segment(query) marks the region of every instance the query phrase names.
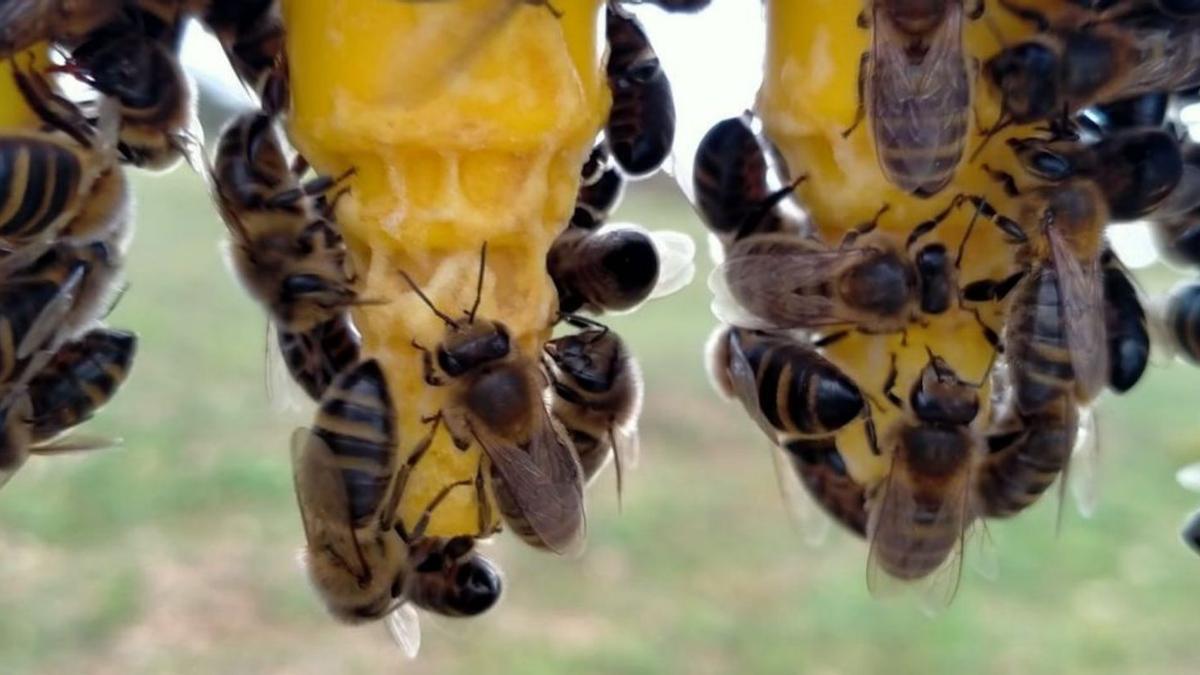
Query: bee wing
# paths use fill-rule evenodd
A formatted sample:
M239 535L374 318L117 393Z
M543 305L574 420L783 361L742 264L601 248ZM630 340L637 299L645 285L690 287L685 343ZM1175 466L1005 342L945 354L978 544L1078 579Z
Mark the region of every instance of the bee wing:
M1088 407L1081 411L1080 428L1067 471L1072 495L1079 513L1086 518L1093 517L1098 507L1099 495L1100 453L1098 428L1094 411Z
M770 449L776 475L778 488L791 522L798 529L806 544L814 548L824 544L831 528L831 519L818 507L806 486L804 486L798 475L801 470L800 464L777 445L772 445Z
M1185 489L1195 492L1200 492L1200 461L1186 466L1178 470L1176 474L1176 480Z
M479 56L490 40L516 13L527 0L400 0L400 5L411 5L410 11L419 8L421 25L426 28L413 34L403 50L393 50L396 57L387 66L392 74L389 79L395 86L386 93L387 103L397 103L405 107L417 107L442 91ZM421 59L405 58L403 54L420 53Z
M582 469L565 435L551 418L543 406L527 447L523 448L497 435L471 427L472 433L502 478L511 497L532 529L544 542L550 550L560 554L572 554L581 550L586 534Z
M23 359L31 355L34 351L47 348L53 344L57 332L74 306L78 288L86 271L84 265L78 265L60 286L56 294L45 306L31 324L17 348L17 358Z
M307 395L294 380L286 363L280 344L280 329L273 322L268 321L267 325L264 367L265 383L268 400L273 410L280 413L297 412L312 406Z
M1072 366L1076 377L1076 386L1082 401L1090 401L1107 382L1108 366L1103 289L1097 257L1085 263L1080 262L1056 228L1050 227L1047 231L1058 279L1058 286Z
M694 240L687 234L674 231L661 230L649 233L659 258L659 274L657 282L649 297L653 299L668 296L681 290L692 282L696 274L695 262L696 246Z
M915 592L922 610L929 614L935 614L950 603L957 591L961 578L964 542L969 521L972 517L969 505L969 488L973 481L967 478L960 479L960 485L949 490L936 513L926 516L927 509L918 504L909 488L907 480L897 480L895 461L893 467L881 489L876 506L872 511L868 528L871 543L867 568L867 582L870 592L877 597L889 597L901 591ZM901 579L890 573L883 562L880 551L880 541L907 541L916 528L929 531L947 528L958 529L958 540L941 564L927 575L911 580Z
M631 355L627 361L630 370L628 377L632 382L635 389L634 394L634 401L631 406L631 411L627 423L614 427L612 442L614 446L614 453L620 461L622 468L634 469L639 465L641 452L638 423L642 409L644 397L644 382L638 360Z
M403 603L388 615L385 620L386 626L392 638L400 648L405 658L411 661L417 657L421 646L421 635L420 618L416 609L409 603Z
M777 444L777 431L771 425L762 411L759 398L757 378L753 368L741 347L735 333L730 333L727 338L729 342L729 356L728 373L733 386L735 396L739 399L750 416L773 444Z
M301 427L292 432L291 446L294 486L306 539L310 547L326 547L347 564L354 564L361 560L353 527L348 492L332 452L324 440L309 429ZM368 574L366 569L355 569L354 574L361 576Z
M838 304L830 298L811 291L813 287L834 282L837 270L854 258L865 254L863 249L837 250L818 250L809 248L798 240L796 246L783 250L757 252L734 249L724 262L714 270L708 282L714 294L714 313L724 321L745 327L783 329L828 327L848 323L851 319L839 314Z

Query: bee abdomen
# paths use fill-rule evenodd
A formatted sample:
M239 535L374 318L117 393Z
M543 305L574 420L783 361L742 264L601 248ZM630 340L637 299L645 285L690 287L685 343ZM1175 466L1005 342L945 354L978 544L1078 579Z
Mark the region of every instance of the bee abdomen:
M591 481L606 464L612 454L611 446L608 442L586 431L576 428L566 427L582 469L585 483Z
M99 328L91 331L79 339L63 345L43 370L30 381L29 388L33 422L33 436L35 440L48 439L89 419L96 411L110 400L127 377L136 351L137 341L136 335L125 331Z
M1018 513L1034 503L1054 482L1066 465L1074 445L1077 432L1077 415L1068 402L1063 402L1064 409L1070 411L1060 420L1035 418L1024 421L1025 430L1009 443L993 450L986 459L977 479L977 492L984 517L1007 517Z
M84 171L78 154L57 143L31 138L0 139L0 196L0 237L23 239L40 234L57 221L77 210L78 204L72 203L78 196Z
M1150 340L1146 322L1146 316L1135 288L1122 269L1119 264L1105 264L1103 269L1109 356L1109 386L1118 393L1129 391L1140 379L1149 361ZM1111 251L1105 251L1105 261L1116 263L1115 258Z
M787 441L784 446L794 469L811 496L824 511L845 527L861 537L866 537L867 518L865 489L851 478L832 438L826 439L795 439Z
M342 374L334 380L320 406L313 432L324 441L339 464L349 500L352 519L358 524L375 513L392 479L396 444L394 414L386 381L377 361L371 359Z
M315 400L320 400L334 378L342 371L358 361L360 353L360 338L351 321L349 315L343 312L328 321L318 324L309 331L295 332L280 330L278 336L280 349L290 373L307 394Z
M863 411L864 401L858 387L847 375L812 349L798 346L783 346L767 352L760 363L751 362L759 373L759 394L762 410L771 424L782 431L813 435L821 435L833 433L858 417Z
M1012 382L1018 408L1025 413L1035 413L1054 402L1067 396L1073 391L1075 377L1068 344L1060 299L1057 274L1051 268L1043 268L1020 285L1013 300L1013 308L1005 336L1008 360L1011 366Z
M611 48L607 72L613 103L605 133L608 144L615 160L626 173L635 176L650 174L665 161L673 146L675 131L675 111L670 84L645 32L635 17L610 3L607 14L607 39Z
M1194 363L1200 363L1200 283L1193 282L1176 288L1169 297L1166 314L1167 318L1166 323L1173 341L1184 356Z

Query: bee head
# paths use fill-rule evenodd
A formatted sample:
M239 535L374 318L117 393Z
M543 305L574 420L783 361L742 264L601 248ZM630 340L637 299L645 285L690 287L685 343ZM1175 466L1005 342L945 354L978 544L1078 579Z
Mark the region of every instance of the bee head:
M1019 124L1049 117L1059 110L1059 57L1049 46L1037 41L1028 41L1005 49L988 61L985 67L987 78L1000 92L1006 115Z
M591 393L602 393L611 389L621 360L624 354L624 345L615 332L605 329L592 328L579 333L558 338L547 343L544 349L561 372L580 388Z
M510 335L505 325L495 321L478 321L452 328L437 349L437 359L439 367L450 377L457 377L488 363L502 360L512 352Z
M914 384L910 396L910 404L914 413L921 421L931 424L953 426L965 426L971 424L979 412L978 388L961 380L945 360L929 351L930 360Z

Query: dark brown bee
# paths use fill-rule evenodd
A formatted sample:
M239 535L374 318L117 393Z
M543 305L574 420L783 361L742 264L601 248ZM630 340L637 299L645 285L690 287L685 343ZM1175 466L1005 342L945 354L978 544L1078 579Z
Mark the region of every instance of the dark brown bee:
M136 18L125 17L93 31L71 51L69 59L59 69L70 73L99 92L119 102L121 118L119 148L123 161L138 167L151 170L167 170L181 159L198 153L203 142L195 116L195 94L175 51L174 36L179 32L177 28L168 29L166 38L156 39L147 34L144 26L151 20L140 14ZM170 17L171 26L179 23L178 17Z
M638 229L618 228L595 234L586 234L568 230L555 241L548 252L546 262L547 271L558 292L560 313L572 313L582 310L597 313L632 309L650 297L659 279L660 263L657 250L649 234Z
M997 213L982 200L972 197L978 208L1019 247L1017 257L1020 273L997 286L991 280L969 284L963 289L963 297L970 300L999 300L1012 292L1011 306L1003 337L1018 414L1032 415L1057 398L1068 397L1079 403L1090 402L1110 377L1100 257L1104 247L1103 230L1108 221L1104 199L1095 185L1087 181L1071 181L1061 185L1035 188L1020 203L1021 212L1015 221Z
M957 199L941 213L914 228L904 249L888 234L874 231L884 206L874 220L851 231L837 248L818 240L786 234L763 234L743 239L729 248L726 259L709 278L716 297L714 308L722 319L735 324L771 329L819 329L846 328L872 333L902 332L922 314L941 314L958 298L955 266L944 245L935 242L918 248L920 241L951 213L959 203Z
M446 616L458 617L479 615L491 608L502 594L502 578L494 565L475 550L475 541L469 537L461 536L448 539L426 537L417 545L410 548L410 556L419 561L413 568L414 578L408 589L407 598L420 608Z
M136 336L128 332L106 329L95 329L78 339L62 345L49 361L19 392L5 397L0 420L0 488L4 485L32 455L48 456L65 452L98 449L102 444L73 442L69 439L54 441L56 436L85 421L110 400L127 377L136 347Z
M537 362L514 347L507 328L500 322L475 318L482 296L487 245L483 246L475 304L464 319L456 320L436 308L407 274L401 273L414 291L446 325L446 334L433 352L413 343L423 353L426 382L432 386L447 386L452 388L447 403L439 413L458 448L464 449L478 443L489 461L493 492L503 519L521 539L531 546L562 553L582 545L585 532L582 471L566 432L552 419L544 397L546 384Z
M273 115L249 112L236 119L221 136L211 174L216 200L231 236L230 256L234 270L250 294L265 306L282 330L301 333L332 319L355 303L357 298L342 237L328 217L330 206L318 198L335 184L326 178L302 185L289 162L276 129Z
M1040 180L1056 184L1077 178L1095 181L1106 200L1110 216L1120 221L1137 219L1161 208L1184 179L1184 163L1179 142L1171 133L1161 129L1143 128L1116 131L1091 144L1082 143L1076 140L1050 140L1035 138L1010 139L1009 144L1028 173ZM1012 176L992 170L992 175L1002 180L1010 194L1020 194ZM1188 211L1197 204L1189 204L1184 207Z
M74 104L56 94L40 75L13 67L14 78L25 100L47 126L46 130L31 131L10 129L0 133L0 240L10 249L32 242L45 239L71 226L97 231L118 220L126 213L128 190L122 173L115 163L116 112L107 102L102 104L98 127L92 125Z
M358 362L360 354L361 338L347 312L342 312L328 320L317 324L305 331L293 332L285 330L277 330L277 341L282 358L291 376L312 399L319 400L335 377L345 369Z
M605 129L606 142L616 162L626 174L637 177L652 173L666 160L673 147L675 132L675 109L670 83L644 29L634 16L614 2L609 2L607 8L607 38L610 50L607 68L608 81L613 97L612 107Z
M811 497L826 513L845 528L865 539L868 517L866 506L866 490L849 476L846 466L832 438L815 439L789 439L782 444L792 468Z
M595 147L581 170L581 182L575 205L575 210L570 221L570 226L579 230L594 231L604 224L619 205L624 193L625 179L612 161L606 145L600 144Z
M791 182L786 165L765 137L754 128L754 115L748 111L742 115L721 121L712 127L701 140L696 153L692 179L695 205L708 229L728 248L736 241L752 235L786 232L808 235L812 229L802 213L788 215L779 208L792 194L799 181Z
M1200 364L1200 283L1192 282L1177 286L1171 292L1167 301L1165 317L1165 325L1168 338L1181 356L1194 363Z
M1079 415L1076 403L1069 396L1050 400L1037 412L1021 415L1010 409L1003 413L987 435L988 453L978 474L976 490L982 515L991 518L1009 517L1027 508L1039 499L1068 466L1079 428Z
M807 344L788 337L729 326L716 340L710 358L718 381L726 394L737 398L773 443L784 437L828 437L856 419L863 418L867 421L868 436L873 437L873 426L870 421L870 408L856 384L844 373Z
M940 599L948 602L956 588L964 535L976 516L971 490L982 453L979 435L971 428L980 408L977 386L962 381L942 359L931 354L930 361L915 382L905 402L889 390L887 398L904 410L904 416L887 430L882 441L892 456L892 467L885 482L871 495L869 526L871 549L868 565L868 586L878 594L888 583L884 576L904 581L924 580L949 562L950 578L954 583ZM890 382L895 382L895 362Z
M6 58L39 42L60 40L65 41L80 39L89 32L115 18L123 8L123 2L111 0L8 0L0 5L0 57Z
M862 55L859 72L859 108L852 126L842 134L847 137L869 112L879 166L886 178L900 189L925 198L937 193L950 182L962 157L966 139L971 92L963 43L964 3L960 0L874 0L870 5L871 48ZM980 1L971 18L982 15L984 5Z
M235 71L245 84L262 97L268 112L274 112L286 106L288 98L286 70L276 71L283 58L284 32L277 0L205 0L205 6L199 13L202 20L213 32L222 45ZM268 91L273 86L283 86L279 91ZM272 77L278 73L281 77Z
M552 413L568 433L581 465L585 482L590 482L608 462L610 457L615 461L618 497L623 490L623 470L637 462L638 449L637 423L642 403L642 381L640 369L625 344L615 332L603 327L593 328L547 341L544 348L548 358L547 370L554 395Z
M111 400L128 376L136 352L137 338L132 332L97 327L76 339L62 345L47 364L28 384L28 395L31 402L31 427L34 442L45 441L88 420L101 407Z
M1108 385L1114 392L1123 393L1131 389L1140 379L1149 361L1150 341L1146 315L1137 289L1128 271L1110 248L1106 248L1101 256L1100 263L1102 276L1109 365Z
M1192 25L1149 13L1125 18L1119 21L1091 21L1075 17L1055 25L1036 10L1018 6L1010 0L1001 0L1000 4L1043 31L1032 39L1006 48L987 61L984 68L986 79L997 91L1001 100L1001 116L989 131L989 136L1012 123L1024 124L1077 112L1084 108L1149 93L1177 91L1200 85L1200 42Z

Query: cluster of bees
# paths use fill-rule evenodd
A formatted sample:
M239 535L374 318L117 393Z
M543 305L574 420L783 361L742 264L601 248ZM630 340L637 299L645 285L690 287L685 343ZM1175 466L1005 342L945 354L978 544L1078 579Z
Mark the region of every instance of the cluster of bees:
M18 84L45 127L0 138L0 174L9 190L0 227L8 253L0 307L5 307L6 439L0 470L18 466L30 451L51 452L70 446L44 443L85 418L114 393L132 361L133 335L101 328L90 330L117 281L130 212L122 164L162 171L184 158L205 175L229 235L228 253L233 271L275 326L276 345L292 378L318 408L311 428L297 430L292 440L295 487L307 542L306 563L314 586L333 615L350 623L389 617L389 628L403 645L417 641L414 606L446 616L474 616L492 607L501 594L501 572L476 549L474 536L436 537L425 533L434 510L453 490L474 490L524 542L559 554L578 548L584 537L583 487L614 457L620 490L620 467L635 460L642 387L638 366L617 333L581 314L631 310L652 296L672 292L691 280L691 241L675 233L605 225L628 180L656 172L672 150L675 114L671 88L644 31L634 16L614 2L607 5L608 79L614 103L601 140L585 163L575 212L548 254L545 267L559 294L559 321L579 330L548 341L538 356L520 353L503 322L478 316L488 249L482 246L475 305L458 317L435 306L403 270L396 271L447 326L441 343L422 350L425 384L453 390L449 404L428 415L429 435L411 448L401 448L393 398L380 362L365 354L350 311L387 300L364 298L336 220L336 203L352 189L353 169L342 176L313 176L307 161L288 146L283 133L290 97L282 20L276 3L203 0L95 1L60 7L56 2L16 2L0 7L0 52L13 58L40 40L62 47L64 62L49 69L76 77L96 91L97 101L82 107L63 98L38 71L13 65ZM241 80L260 97L261 107L238 116L222 130L211 161L204 157L194 119L195 96L178 60L183 20L195 17L216 34ZM489 460L474 479L445 485L410 527L396 515L410 476L443 425L460 449L480 445ZM480 508L479 537L497 532L495 515ZM667 10L692 10L705 3L660 1ZM546 1L511 0L508 11L529 3L558 11Z
M808 176L795 175L751 112L717 123L699 144L693 178L695 206L716 240L722 261L711 278L716 314L727 323L712 339L710 366L717 388L741 403L778 450L783 473L847 530L870 540L868 582L874 592L898 581L926 586L948 601L957 585L964 537L982 519L1011 517L1032 505L1067 470L1073 451L1089 435L1080 423L1104 387L1121 394L1136 385L1148 363L1154 325L1165 325L1164 341L1193 361L1200 357L1200 286L1189 284L1170 294L1164 314L1147 316L1139 290L1104 237L1108 224L1147 219L1159 235L1169 259L1196 266L1200 237L1200 156L1170 119L1200 83L1200 5L1159 0L1059 3L1046 11L1003 0L985 14L983 3L873 0L858 21L872 36L859 65L858 115L843 137L867 120L881 174L913 201L951 193L947 208L903 233L877 227L889 204L868 223L842 228L840 241L823 236L796 193ZM904 335L951 310L972 314L993 355L982 381L964 377L928 344L924 367L899 391L895 353L881 391L864 389L827 350L850 335ZM1008 44L980 64L978 82L964 43L963 24L1003 12L1032 28L1032 38ZM1003 139L1021 171L1009 173L978 163L1004 196L1003 202L957 187L956 177L998 134L1011 128L1023 133ZM961 263L977 227L996 227L1012 252L1012 267L999 278L970 279ZM861 421L872 453L887 460L883 479L861 483L849 473L840 431ZM981 87L999 102L1000 119L971 133L972 94ZM966 209L970 219L956 248L931 236L946 219ZM1200 541L1200 515L1187 536ZM890 422L876 429L875 417L886 411Z

